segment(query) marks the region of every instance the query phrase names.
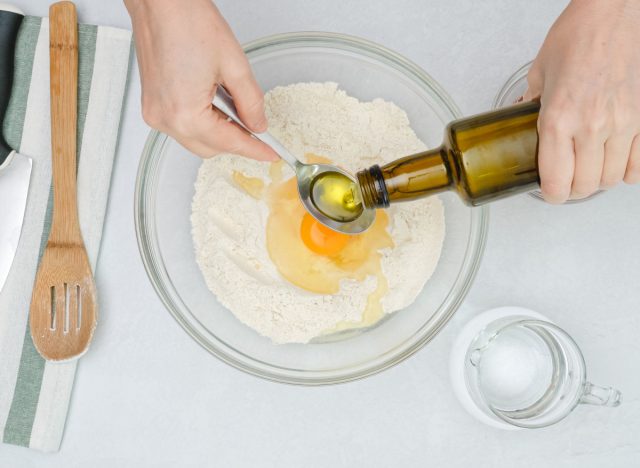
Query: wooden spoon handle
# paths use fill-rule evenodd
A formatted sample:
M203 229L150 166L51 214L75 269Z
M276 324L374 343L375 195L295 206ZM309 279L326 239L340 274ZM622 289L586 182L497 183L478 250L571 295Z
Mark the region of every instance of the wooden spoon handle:
M50 81L53 192L53 218L50 236L50 241L55 243L82 242L79 227L77 209L77 189L76 185L77 167L76 141L77 125L78 46L77 17L75 5L71 2L63 1L50 6Z

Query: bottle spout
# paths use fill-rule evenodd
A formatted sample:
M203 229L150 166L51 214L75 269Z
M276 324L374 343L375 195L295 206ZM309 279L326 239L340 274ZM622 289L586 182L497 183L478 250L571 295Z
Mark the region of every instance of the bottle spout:
M378 208L388 208L390 204L389 194L385 182L383 173L379 165L374 165L368 169L360 171L356 175L361 195L363 205L367 208L371 209Z
M584 392L579 403L599 406L616 407L620 405L622 401L622 393L617 389L610 387L601 387L588 382L584 383Z

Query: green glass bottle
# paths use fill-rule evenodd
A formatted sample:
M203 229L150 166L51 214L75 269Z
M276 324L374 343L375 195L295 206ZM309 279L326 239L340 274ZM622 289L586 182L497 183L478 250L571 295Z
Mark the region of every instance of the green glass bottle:
M359 172L357 176L362 195L363 204L369 208L384 208L395 202L420 198L448 190L456 191L465 203L475 206L514 194L530 190L540 184L537 166L537 122L540 104L535 101L520 104L454 121L447 126L443 142L440 147L396 160L381 167L376 165Z

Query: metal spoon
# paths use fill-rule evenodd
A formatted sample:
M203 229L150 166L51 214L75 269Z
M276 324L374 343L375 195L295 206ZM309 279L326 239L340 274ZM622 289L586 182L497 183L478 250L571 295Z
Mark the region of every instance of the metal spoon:
M369 228L375 219L375 210L363 207L363 211L357 218L345 222L337 221L327 216L318 209L314 203L311 194L312 182L321 174L329 172L336 172L344 175L355 182L354 176L335 166L324 164L306 164L301 162L293 155L275 138L267 132L261 133L254 133L243 124L238 114L232 98L224 88L219 85L213 101L213 105L256 138L271 147L294 171L297 179L299 196L307 211L318 221L336 231L348 234L357 234L363 232Z

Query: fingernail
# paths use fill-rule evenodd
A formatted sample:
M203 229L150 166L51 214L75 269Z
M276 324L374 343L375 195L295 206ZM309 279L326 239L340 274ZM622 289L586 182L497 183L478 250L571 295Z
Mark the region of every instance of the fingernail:
M254 131L259 132L263 132L267 131L268 127L266 117L262 116L260 119L254 122L253 127Z

